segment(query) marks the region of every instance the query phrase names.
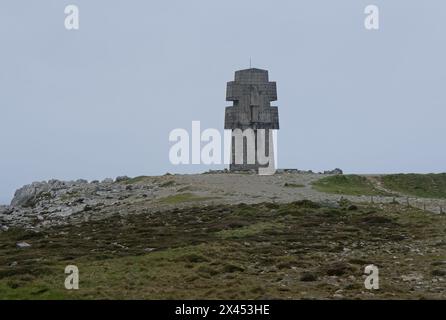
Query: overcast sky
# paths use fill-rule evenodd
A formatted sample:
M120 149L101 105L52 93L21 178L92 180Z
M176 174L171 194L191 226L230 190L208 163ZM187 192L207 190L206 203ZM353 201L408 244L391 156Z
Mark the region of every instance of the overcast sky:
M442 0L378 0L226 1L192 0L185 1L43 0L38 1L2 0L0 4L0 204L9 202L15 189L30 182L51 179L100 179L122 175L156 175L168 172L197 172L209 169L201 165L176 167L169 163L169 132L176 128L191 129L191 120L200 120L203 128L223 129L226 82L232 80L234 71L249 67L250 57L254 67L268 69L271 81L277 81L280 124L278 151L279 167L321 170L339 167L349 173L444 172L446 162L445 134L446 120L446 2ZM381 17L379 31L367 31L364 27L364 8L370 4L379 5ZM67 31L64 26L64 7L74 3L80 8L80 31Z

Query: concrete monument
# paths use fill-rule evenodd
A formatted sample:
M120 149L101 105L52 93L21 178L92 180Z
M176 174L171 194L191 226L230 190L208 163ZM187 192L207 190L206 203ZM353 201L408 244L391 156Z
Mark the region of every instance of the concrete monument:
M230 171L254 171L258 172L260 168L269 166L258 158L260 153L273 160L272 150L274 150L272 135L272 130L279 129L278 107L271 106L271 102L277 100L276 82L269 82L268 71L254 68L243 70L235 71L235 80L227 83L227 89L226 100L234 102L232 106L226 108L225 117L225 129L232 129L232 135ZM253 132L252 139L248 132Z

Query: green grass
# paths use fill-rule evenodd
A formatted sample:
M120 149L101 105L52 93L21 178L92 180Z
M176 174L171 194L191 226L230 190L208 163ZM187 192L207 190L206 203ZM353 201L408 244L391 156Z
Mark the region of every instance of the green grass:
M218 199L218 197L200 196L196 195L192 193L180 193L178 194L172 195L162 198L159 200L161 203L168 204L175 204L187 202L195 202L211 200Z
M290 183L286 183L285 182L284 187L293 188L303 188L306 186L303 184Z
M170 180L165 182L164 182L160 184L160 187L168 187L175 186L176 184L176 182L172 180Z
M145 183L155 182L159 183L159 186L163 188L165 187L169 187L177 185L175 184L177 183L173 180L165 180L164 177L160 179L161 178L156 178L148 176L137 176L139 177L130 178L121 182L122 183L126 185L138 184Z
M349 195L358 195L356 196L364 195L368 196L385 195L389 195L389 194L380 190L376 189L372 183L365 177L357 175L336 175L323 178L313 183L313 187L317 190L322 192L329 193Z
M123 181L122 183L127 185L140 183L144 182L150 178L151 177L145 176L140 176L132 178Z
M285 204L275 203L205 206L199 206L149 214L142 213L123 216L116 214L103 220L84 222L78 225L57 226L37 233L13 228L6 232L0 232L0 299L268 299L331 298L335 290L342 289L346 298L371 298L363 293L363 266L372 263L380 266L380 273L387 275L382 283L382 290L374 292L373 298L441 298L445 291L410 291L413 284L400 280L402 275L418 272L430 283L430 287L443 285L431 283L432 272L439 272L443 269L441 262L446 260L446 244L444 237L446 222L445 216L429 214L401 205L374 206L357 204L357 210L318 204L307 200ZM80 273L80 290L69 291L64 288L64 267L69 264L78 266ZM334 287L329 281L333 272L339 272L339 287ZM301 276L306 273L314 274L318 280L314 282L301 281ZM15 244L20 241L25 241L33 245L26 249L18 249ZM365 244L359 249L345 252L344 248L357 248L358 239ZM415 247L424 255L414 254L407 247ZM402 264L395 268L395 261L410 261Z
M441 174L398 174L386 175L381 177L384 186L387 188L401 193L418 197L429 198L439 198L446 199L446 173Z
M223 230L217 233L217 235L225 239L234 238L242 238L264 233L270 231L275 231L283 229L285 225L281 224L268 222L259 222L251 225L235 229Z

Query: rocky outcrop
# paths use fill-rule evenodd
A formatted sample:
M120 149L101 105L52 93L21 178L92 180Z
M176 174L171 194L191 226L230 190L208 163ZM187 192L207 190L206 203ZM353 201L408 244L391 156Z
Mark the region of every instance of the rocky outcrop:
M13 199L11 202L11 206L16 207L34 207L40 196L45 196L49 189L49 184L45 182L35 182L31 184L24 186L16 191Z
M152 214L174 208L218 203L225 204L272 202L285 203L302 200L309 200L319 203L337 204L341 198L355 203L372 201L376 203L408 203L407 197L381 196L353 195L345 195L326 193L315 190L312 186L314 182L325 177L323 174L290 170L284 170L278 174L266 177L253 174L212 174L168 175L153 177L137 177L131 178L123 177L89 182L85 180L69 181L49 180L51 181L34 183L18 190L12 202L13 206L0 206L0 226L17 227L38 230L57 225L74 224L81 222L103 219L116 215L123 216L131 214ZM440 199L410 199L410 205L435 213L444 212L444 201ZM332 170L330 174L339 174L341 170ZM348 210L352 211L358 209L351 205Z
M0 215L5 215L9 214L13 212L13 210L10 206L0 205Z
M126 176L118 176L115 181L118 182L123 182L129 180L130 178Z
M337 168L336 168L332 170L328 170L324 171L324 174L335 175L342 175L343 173L343 171L341 169Z
M149 182L142 184L134 183L127 177L119 177L115 180L111 179L105 179L101 182L97 181L88 182L87 180L67 181L54 180L39 182L33 182L32 184L26 185L16 191L10 206L0 206L0 225L18 226L29 228L37 228L52 225L63 224L65 220L69 219L76 215L90 215L101 210L106 207L112 207L117 204L121 203L137 201L139 199L150 199L152 191L157 188L157 184Z

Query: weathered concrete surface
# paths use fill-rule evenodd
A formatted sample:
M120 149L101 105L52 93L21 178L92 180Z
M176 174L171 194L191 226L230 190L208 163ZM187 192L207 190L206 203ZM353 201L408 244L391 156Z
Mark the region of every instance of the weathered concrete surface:
M276 83L269 81L268 71L259 69L252 68L250 69L236 71L234 81L228 82L226 100L233 102L233 106L227 107L225 115L225 129L231 129L233 134L239 134L237 129L243 131L251 128L254 132L254 141L251 149L249 146L249 141L243 141L245 138L239 142L233 136L232 147L232 154L230 168L231 171L257 170L261 166L257 157L257 151L259 147L257 144L257 138L258 134L263 134L265 138L264 154L268 156L273 148L270 136L270 130L274 130L279 129L279 125L278 108L271 106L271 102L277 100L277 94ZM255 157L255 161L250 162L247 154L249 150L254 150ZM240 161L236 161L235 151L244 153ZM236 148L236 143L242 144L240 148ZM264 129L265 132L259 130Z

